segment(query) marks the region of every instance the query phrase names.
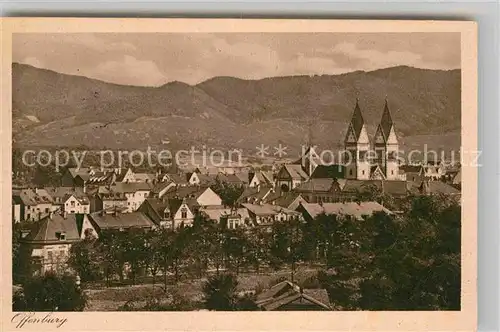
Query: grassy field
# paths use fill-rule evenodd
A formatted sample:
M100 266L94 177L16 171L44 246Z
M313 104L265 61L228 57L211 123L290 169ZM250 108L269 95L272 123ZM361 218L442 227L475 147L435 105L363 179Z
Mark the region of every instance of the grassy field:
M87 292L89 299L86 311L116 311L121 306L130 301L134 301L137 305L141 305L145 304L147 300L155 298L159 300L167 301L171 299L172 294L177 294L188 300L195 302L200 302L203 300L202 295L202 287L207 278L205 278L181 281L176 284L168 285L166 292L160 279L155 285L149 284L132 285L104 288L96 288L88 287ZM291 280L291 270L280 270L280 271L269 273L241 273L238 277L238 284L237 291L241 292L254 291L258 292L271 286L284 279ZM315 269L305 268L295 272L295 280L299 282L314 274Z

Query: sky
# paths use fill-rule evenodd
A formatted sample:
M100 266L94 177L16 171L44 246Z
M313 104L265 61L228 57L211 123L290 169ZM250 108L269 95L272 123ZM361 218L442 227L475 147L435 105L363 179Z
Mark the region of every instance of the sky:
M146 86L159 86L172 81L179 81L191 84L196 84L216 76L232 76L245 79L257 79L276 76L337 74L360 70L367 71L401 65L406 65L421 68L446 70L460 68L460 33L245 33L226 33L222 34L192 33L187 34L179 33L63 33L55 34L31 33L13 35L13 61L68 74L79 75L119 84Z

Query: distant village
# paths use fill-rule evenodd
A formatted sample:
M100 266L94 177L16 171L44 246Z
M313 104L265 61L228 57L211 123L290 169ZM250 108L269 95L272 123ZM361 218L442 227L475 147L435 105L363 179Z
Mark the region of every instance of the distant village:
M255 169L250 166L238 167L229 166L204 168L200 167L172 172L157 171L153 173L139 172L131 168L116 168L102 169L98 166L82 168L66 168L60 180L60 186L13 188L12 197L12 222L17 223L28 223L29 227L22 230L21 245L29 248L34 266L40 274L57 269L56 264L65 264L60 258L69 255L71 245L91 234L98 238L100 233L106 230L127 230L131 228L151 229L166 228L176 229L193 225L196 216L202 216L208 220L223 224L229 229L267 227L278 221L299 220L309 220L323 213L330 215L345 215L359 219L379 211L394 213L382 201L375 198L359 199L359 194L368 188L395 198L411 195L450 195L460 199L461 173L459 165L450 166L438 160L423 164L402 165L395 156L398 150L398 141L387 100L373 140L368 135L361 108L357 102L344 140L345 148L354 157L349 164L335 165L321 165L313 157L315 147L309 146L298 161L277 165L270 170ZM218 189L222 187L237 188L239 196L230 205ZM376 158L368 158L367 153L370 149L377 152Z

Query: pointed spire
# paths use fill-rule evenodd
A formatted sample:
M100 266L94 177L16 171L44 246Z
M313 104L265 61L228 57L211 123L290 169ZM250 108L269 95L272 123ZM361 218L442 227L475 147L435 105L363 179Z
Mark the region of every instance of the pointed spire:
M383 112L380 124L385 141L388 137L393 126L393 121L389 110L388 103L387 94L385 98L385 103Z
M352 118L350 124L352 126L356 140L358 140L362 129L364 125L364 121L359 105L359 99L360 98L356 97L356 102Z

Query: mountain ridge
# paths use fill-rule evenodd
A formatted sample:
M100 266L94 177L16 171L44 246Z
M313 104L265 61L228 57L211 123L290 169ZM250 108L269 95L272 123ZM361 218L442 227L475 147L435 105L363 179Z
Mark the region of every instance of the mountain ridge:
M398 134L403 138L426 135L445 135L449 132L459 132L461 108L460 89L460 70L436 70L399 66L369 71L358 71L336 75L307 75L285 76L248 80L228 76L214 77L194 85L176 81L156 87L126 86L97 80L83 76L62 74L55 71L16 63L12 64L13 89L13 131L16 144L27 146L38 144L57 147L63 141L70 146L86 143L92 146L105 146L142 145L149 141L154 144L166 136L177 145L210 144L215 147L241 144L237 148L254 148L256 143L270 144L277 141L287 141L296 146L304 142L311 126L318 143L328 145L341 145L356 99L360 98L360 105L368 127L371 132L380 120L386 94Z

